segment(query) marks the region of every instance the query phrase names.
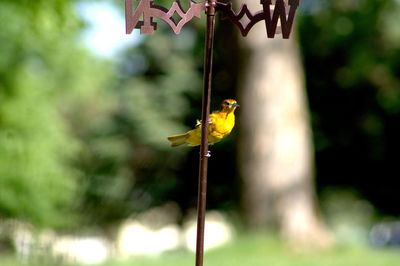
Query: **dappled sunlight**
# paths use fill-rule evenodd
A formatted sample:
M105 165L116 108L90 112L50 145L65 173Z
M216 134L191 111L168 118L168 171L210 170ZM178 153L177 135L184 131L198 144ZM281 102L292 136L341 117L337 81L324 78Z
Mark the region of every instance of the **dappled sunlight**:
M167 225L157 230L152 229L136 221L129 221L124 224L120 230L117 242L118 250L123 256L136 255L151 255L158 254L165 251L176 249L180 246L181 231L177 225Z
M174 223L164 223L156 218L164 217L164 222L172 219L165 219L165 213L162 213L166 208L157 208L154 210L149 210L147 214L143 214L136 220L129 220L124 223L119 230L117 244L118 252L124 256L133 255L150 255L159 254L165 251L181 248L187 249L194 252L196 248L196 237L197 221L194 216L184 220L182 227ZM207 250L230 242L233 238L234 228L228 221L227 217L219 212L213 211L206 214L205 227L205 249ZM146 217L147 223L142 221L141 217ZM158 225L154 226L155 221Z
M55 239L54 243L50 245L53 258L56 260L69 263L73 262L74 263L90 264L99 263L103 262L109 259L110 254L110 250L108 241L99 237L87 237L67 236L63 236Z
M151 209L141 214L134 219L129 219L122 223L116 230L116 234L111 237L100 234L88 234L83 232L74 234L61 234L51 230L36 230L30 225L11 220L0 228L7 228L10 237L16 250L19 259L26 262L38 260L85 264L100 263L110 259L121 258L128 258L132 256L150 256L159 255L167 251L184 249L190 251L194 251L196 242L196 220L192 216L185 218L182 227L176 223L177 214L176 205L171 203ZM227 216L219 212L211 211L206 214L205 237L205 249L209 250L231 242L234 235L234 229Z
M234 232L233 226L228 222L227 217L220 213L215 211L206 213L205 224L204 249L207 250L217 247L230 242L233 240ZM185 223L184 228L184 239L186 248L192 251L196 251L196 241L197 225L197 221L193 218Z

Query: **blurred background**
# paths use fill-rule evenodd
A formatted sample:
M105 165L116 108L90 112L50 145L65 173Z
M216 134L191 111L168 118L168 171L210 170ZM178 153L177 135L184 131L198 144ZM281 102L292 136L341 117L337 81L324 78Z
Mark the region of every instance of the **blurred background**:
M154 36L140 36L138 30L125 36L124 1L2 0L0 4L0 265L74 265L89 264L116 265L194 265L193 254L199 149L186 147L170 148L166 137L192 128L201 114L202 77L205 18L191 20L177 36L161 21ZM400 143L400 0L357 0L301 0L290 40L267 39L265 25L259 22L245 39L230 22L216 19L212 103L214 111L225 98L236 98L241 106L237 111L237 124L231 135L210 149L213 156L209 159L205 265L395 265L400 263L400 207L398 152ZM247 3L253 12L262 9L258 1L234 0L236 11L241 3ZM169 7L173 1L160 0L155 2ZM190 0L180 0L184 9L188 8Z

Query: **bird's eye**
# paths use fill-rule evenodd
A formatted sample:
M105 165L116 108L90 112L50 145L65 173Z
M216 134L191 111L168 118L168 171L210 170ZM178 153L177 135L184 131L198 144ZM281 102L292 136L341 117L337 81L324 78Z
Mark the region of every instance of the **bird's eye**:
M231 104L228 102L224 102L224 104L229 106Z

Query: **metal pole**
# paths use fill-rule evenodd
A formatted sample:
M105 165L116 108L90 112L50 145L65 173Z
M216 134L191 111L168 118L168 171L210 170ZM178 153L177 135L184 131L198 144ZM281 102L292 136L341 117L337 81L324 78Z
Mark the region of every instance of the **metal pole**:
M208 0L206 4L207 26L206 32L204 62L203 90L202 111L202 129L200 151L199 181L198 188L198 203L197 210L198 214L197 225L196 259L196 266L203 266L204 248L204 239L205 219L206 201L207 179L208 156L209 158L208 143L209 121L211 91L212 73L213 43L215 20L215 12L216 0Z

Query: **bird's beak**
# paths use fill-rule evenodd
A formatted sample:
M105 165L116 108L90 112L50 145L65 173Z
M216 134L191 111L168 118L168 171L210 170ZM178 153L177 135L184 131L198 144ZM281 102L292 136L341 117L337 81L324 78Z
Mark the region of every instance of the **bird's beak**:
M234 108L236 108L240 107L240 105L236 103L234 103L232 104Z

